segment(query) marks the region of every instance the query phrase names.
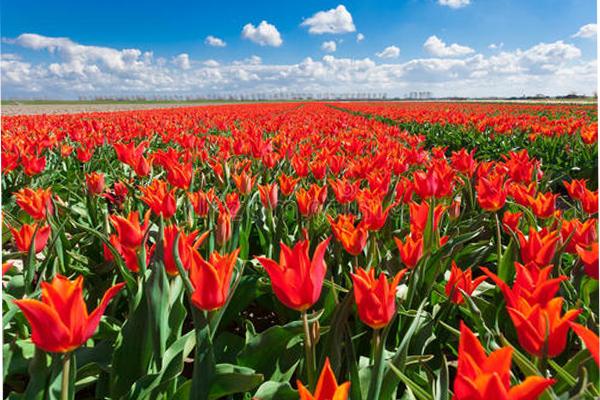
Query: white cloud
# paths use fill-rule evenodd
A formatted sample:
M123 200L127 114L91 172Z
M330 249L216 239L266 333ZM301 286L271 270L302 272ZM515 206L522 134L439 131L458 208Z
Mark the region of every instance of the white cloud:
M274 25L268 23L268 22L264 20L256 27L250 23L246 24L243 28L242 33L242 37L249 40L262 46L266 46L279 47L283 42L280 33Z
M375 61L369 58L355 59L326 55L320 59L306 58L294 63L265 64L256 56L230 63L219 63L213 60L195 60L179 55L175 59L189 61L189 69L182 69L186 62L177 64L140 49L119 49L83 45L66 38L56 38L27 34L19 37L4 45L0 65L3 98L20 97L76 98L80 95L134 95L179 94L184 95L299 92L305 93L380 92L401 96L410 91L428 90L439 96L507 96L542 93L550 95L574 92L591 94L596 88L596 60L583 60L581 51L573 45L560 41L539 44L523 50L498 51L489 56L474 54L459 58L421 58L395 64ZM53 54L49 57L19 52L19 46ZM21 54L19 58L10 54Z
M323 42L320 49L326 52L335 52L337 48L337 46L336 42L332 40L333 41L327 41Z
M434 35L429 37L426 41L423 46L426 51L430 54L436 57L458 57L463 56L474 53L474 49L454 43L450 45L448 45L439 38Z
M449 7L453 9L458 9L466 6L470 4L470 0L438 0L438 4Z
M211 59L210 59L203 62L203 65L207 67L213 67L211 68L219 67L220 65L220 63L215 60Z
M394 58L398 58L400 54L400 49L396 46L387 46L383 51L375 53L377 54L375 55L380 58L385 58L389 59Z
M213 47L224 47L226 46L226 42L219 38L211 35L207 36L204 42L206 44Z
M497 44L495 43L493 43L488 46L489 49L494 50L498 50L503 48L505 43L501 42Z
M182 53L175 57L173 61L175 65L184 70L190 69L191 67L189 56L187 53Z
M327 33L332 34L339 34L353 32L356 30L352 17L344 5L338 5L336 8L325 11L320 11L316 13L311 17L302 22L301 26L309 27L309 33L314 34L323 34Z
M357 42L361 42L363 41L365 37L364 34L360 33L359 32L356 36L356 40Z
M597 33L597 25L593 23L589 24L587 24L582 26L578 31L578 32L571 36L574 38L595 38Z

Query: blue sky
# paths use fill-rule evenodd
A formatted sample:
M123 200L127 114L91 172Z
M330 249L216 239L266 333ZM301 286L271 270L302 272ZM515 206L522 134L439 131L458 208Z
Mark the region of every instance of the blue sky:
M596 2L592 0L480 0L334 1L239 2L129 1L32 1L25 7L18 1L3 1L1 17L3 96L46 97L53 93L60 97L76 97L80 95L131 93L189 94L288 91L380 91L400 96L411 90L430 90L439 95L509 95L589 91L596 86ZM227 45L216 48L205 43L208 35L221 39ZM311 28L318 32L326 20L333 24L328 33L310 33ZM139 54L122 53L126 49L135 49ZM266 20L265 31L258 25ZM356 40L359 33L365 36L363 40Z

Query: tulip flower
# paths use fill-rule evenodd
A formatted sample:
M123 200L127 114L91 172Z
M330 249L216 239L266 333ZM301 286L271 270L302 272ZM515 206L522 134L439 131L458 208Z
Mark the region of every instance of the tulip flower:
M368 231L360 223L356 228L354 225L355 216L351 214L346 215L340 214L335 221L329 214L327 217L330 223L334 235L348 253L354 256L361 254L368 240Z
M182 163L171 161L166 163L165 168L167 171L167 179L170 184L174 187L179 188L184 190L188 190L190 186L193 174L193 167L191 163Z
M329 358L326 358L324 367L318 380L314 395L304 386L300 380L297 381L299 400L347 400L350 384L350 382L346 382L340 385L339 386L330 364Z
M519 241L521 258L524 263L535 262L539 267L551 264L553 258L555 254L557 243L560 238L558 232L554 231L550 232L545 228L538 232L532 227L530 226L529 237L527 237L519 230L516 231Z
M518 228L520 220L523 215L523 212L515 212L505 211L502 218L502 227L505 232L510 234L510 232L516 232Z
M532 198L534 198L535 194L537 190L536 182L533 182L527 185L512 182L514 183L508 184L508 191L509 195L513 198L515 202L525 207L530 207Z
M232 235L232 229L231 216L228 210L220 210L217 218L216 229L216 238L217 244L222 245L229 241Z
M100 194L104 191L105 181L105 177L103 173L94 172L90 174L85 174L86 185L89 194L94 195Z
M154 214L158 216L162 215L166 219L171 218L176 212L175 188L168 192L167 183L161 180L154 179L151 184L145 187L140 186L139 189L142 193L141 200L148 205Z
M380 199L374 198L361 198L358 205L362 216L361 224L365 227L364 228L370 231L378 231L382 229L385 224L392 206L391 205L384 209Z
M409 203L410 217L410 229L411 233L419 236L424 233L427 222L429 215L429 204L424 201L421 204L414 202ZM445 206L439 205L434 208L434 214L433 229L437 229L442 215L446 208Z
M466 149L462 149L457 152L452 152L451 157L451 161L452 165L455 169L469 177L472 177L477 167L477 162L474 157L476 149L474 149L468 153Z
M504 176L500 174L496 174L491 177L480 177L476 186L477 196L478 203L483 210L494 212L499 210L505 205L507 194L505 187Z
M583 209L586 213L591 214L598 214L598 191L591 191L586 189L583 193L580 201Z
M94 152L94 151L93 147L81 147L76 150L76 157L80 162L85 163L89 162L93 156Z
M577 245L577 253L581 259L584 265L584 270L587 275L594 279L599 280L599 261L598 242L594 242L589 246L584 247Z
M456 377L454 383L454 395L453 400L487 400L491 399L504 400L536 400L543 392L547 388L553 384L554 380L536 376L527 377L521 384L510 387L511 377L510 369L513 350L511 347L504 347L492 352L488 357L480 342L470 329L461 321L458 354L458 363Z
M445 288L445 292L452 302L458 304L462 304L464 301L462 290L463 291L470 296L473 292L486 278L486 276L479 277L473 280L471 268L468 268L464 271L457 267L455 261L452 261L451 269L451 273Z
M587 190L587 180L583 179L573 179L571 182L563 181L563 185L564 185L570 197L575 200L581 200L584 194L585 190Z
M329 179L329 183L332 188L337 201L341 204L345 204L353 202L356 198L360 185L360 181L350 182L345 179Z
M596 363L600 366L600 352L599 347L600 339L597 334L592 331L584 326L573 322L571 322L570 325L573 330L581 339L584 343L588 351L590 352Z
M331 237L318 244L311 259L309 255L309 240L301 240L291 249L283 243L280 244L281 248L279 262L265 257L257 257L257 259L269 274L274 292L278 299L286 306L297 311L304 312L317 302L320 296L326 271L326 265L324 261L324 256Z
M538 193L536 197L529 196L529 205L534 214L539 218L549 218L554 214L557 195L550 192L546 193L547 194Z
M258 185L258 189L260 198L264 208L267 209L272 210L277 207L278 199L278 187L276 183L271 183L273 184Z
M28 214L33 218L37 220L43 219L49 214L53 214L52 193L51 188L44 189L38 188L39 189L24 188L15 193L16 203Z
M238 193L233 192L228 194L227 194L225 198L225 204L227 208L232 219L236 219L235 218L239 210L241 205Z
M192 303L198 308L207 311L212 311L221 308L226 302L229 292L232 274L239 254L239 248L230 253L222 255L215 251L210 256L208 261L202 258L196 250L192 250L192 259L189 275L194 291L191 297Z
M40 173L45 170L46 164L46 159L44 156L40 157L34 155L30 155L24 154L26 155L22 155L21 161L21 165L23 166L24 173L28 176L34 176Z
M288 196L293 193L297 184L299 180L298 178L294 179L284 174L280 174L282 175L279 178L279 184L281 191L284 196Z
M515 307L518 305L519 299L523 299L530 304L538 304L545 306L556 294L560 287L560 283L568 278L563 275L556 278L550 278L553 268L551 265L544 268L540 268L533 262L524 265L515 261L515 278L511 288L495 274L483 266L481 269L487 276L491 278L502 291L508 306Z
M423 241L422 236L414 240L413 235L408 235L403 243L399 238L394 238L400 254L400 258L407 268L411 269L415 267L422 256L423 252Z
M320 212L327 196L327 186L320 187L314 184L312 184L308 191L302 188L296 191L296 198L300 214L305 217L310 217Z
M72 281L61 275L56 275L50 283L42 282L42 301L31 299L15 300L15 304L21 309L31 326L32 340L35 345L46 352L63 353L72 351L81 346L93 335L109 302L123 287L125 283L120 283L108 289L105 293L99 305L90 315L83 297L83 277L81 276Z
M408 270L406 268L397 273L391 282L388 282L385 274L381 273L376 280L373 267L368 272L361 268L357 268L356 273L351 273L354 286L354 295L357 306L359 316L362 322L374 329L380 329L386 326L392 319L396 311L396 289L400 281Z
M206 217L210 209L211 204L216 198L214 192L214 188L212 188L206 192L200 191L193 193L186 193L193 207L196 214L201 217Z
M116 231L116 234L121 244L126 247L135 248L140 247L143 241L145 232L147 230L149 222L149 212L146 212L143 224L140 225L139 212L135 211L129 214L126 218L116 215L111 215L110 219Z
M512 320L516 330L519 342L524 349L533 356L540 357L546 356L552 358L561 354L566 346L566 341L570 322L574 321L581 312L581 310L569 310L562 316L563 297L556 297L551 300L544 306L537 304L529 304L524 298L519 298L514 307L507 306L507 310Z
M164 227L164 240L163 245L165 270L169 275L174 276L178 274L178 270L174 259L173 252L175 240L179 234L178 253L183 267L188 269L191 263L192 251L198 249L209 235L209 231L204 233L198 237L199 230L194 231L189 234L185 234L182 230L175 225L174 225Z
M565 252L572 254L577 254L577 245L584 248L589 246L594 242L598 240L597 225L597 220L592 218L582 223L578 219L568 220L562 220L560 233L563 243L566 243Z
M240 194L245 195L249 194L252 190L252 186L253 187L256 180L256 177L253 178L251 174L247 174L244 170L240 175L232 174L232 178Z
M35 233L35 239L34 250L36 254L42 251L45 247L48 241L51 231L50 226L44 226L38 229L36 234L36 224L23 224L19 230L9 226L11 232L17 248L20 252L28 253Z

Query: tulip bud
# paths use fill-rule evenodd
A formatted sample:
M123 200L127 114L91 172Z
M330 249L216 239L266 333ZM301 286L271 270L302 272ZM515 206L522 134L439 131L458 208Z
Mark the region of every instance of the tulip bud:
M105 178L103 173L94 172L93 173L85 175L86 182L87 188L89 194L94 195L101 194L104 190L105 182Z
M216 233L216 240L219 245L222 245L229 241L232 235L231 222L231 218L230 214L226 211L221 211L218 216L217 220Z

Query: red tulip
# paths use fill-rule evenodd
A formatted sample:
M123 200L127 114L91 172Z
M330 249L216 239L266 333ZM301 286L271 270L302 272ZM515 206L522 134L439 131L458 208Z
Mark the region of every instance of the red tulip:
M477 196L478 203L483 210L495 212L499 210L505 205L507 194L505 187L504 176L500 174L496 174L490 177L480 177L476 186Z
M217 244L222 245L229 241L232 235L231 216L228 210L220 210L217 218L216 229L216 238Z
M175 225L174 225L164 227L164 256L165 271L170 275L174 276L178 274L178 270L174 259L173 252L175 240L179 233L178 252L182 265L188 269L191 262L192 251L200 247L209 234L207 231L198 237L198 230L194 231L189 234L185 234L182 230Z
M368 239L368 232L360 223L356 228L354 225L355 216L351 214L346 215L340 214L335 221L331 216L327 216L333 231L334 235L348 253L354 256L358 255L363 251Z
M56 275L50 283L42 282L42 301L31 299L15 300L15 304L21 309L31 326L32 340L35 345L44 351L62 353L72 351L84 344L94 333L109 302L122 288L125 283L120 283L108 289L105 293L99 305L90 315L83 297L83 277L81 276L72 281L61 275Z
M44 189L38 188L39 189L24 188L15 193L16 203L28 214L33 218L37 220L43 219L49 214L53 214L52 193L51 188Z
M259 195L264 208L272 210L277 207L278 199L278 187L276 183L271 183L273 184L258 185Z
M581 338L585 345L587 349L591 354L597 364L600 366L600 352L599 347L600 339L597 334L592 331L584 326L573 322L571 322L570 325L574 332Z
M194 288L191 300L194 305L200 309L210 311L220 308L225 304L229 293L231 278L240 249L236 249L232 253L221 255L216 251L212 253L208 261L204 260L197 251L192 250L192 260L190 270L190 280Z
M406 268L396 274L392 282L388 282L385 274L381 273L377 279L375 279L373 267L368 272L361 268L357 268L356 273L351 273L354 285L354 295L357 306L359 316L362 322L374 329L380 329L386 326L392 319L396 311L396 289L399 282L407 271Z
M256 257L265 269L270 277L274 293L283 304L292 309L303 312L319 300L326 271L326 265L324 261L325 252L331 238L329 237L317 245L311 261L309 254L309 240L301 240L291 249L282 242L281 247L279 263L266 257Z
M89 174L85 174L86 183L87 187L88 193L93 195L100 194L104 191L105 181L104 174L96 172Z
M140 186L139 189L142 193L141 200L148 205L154 214L158 216L162 215L166 219L171 218L176 212L175 188L168 192L167 183L161 180L154 179L151 184L145 187Z
M211 204L215 199L214 188L212 188L206 192L201 191L193 193L186 193L193 207L196 214L201 217L206 217L210 209Z
M409 235L405 238L405 242L403 242L398 238L395 237L394 239L399 251L401 260L406 266L407 268L411 269L415 267L422 256L423 252L423 241L422 236L414 240L413 235Z
M523 214L522 212L515 212L505 211L503 215L502 221L502 225L503 229L506 233L516 232L518 228L520 220Z
M556 199L559 195L549 192L545 194L539 192L536 197L529 197L529 205L534 214L539 218L549 218L554 214L555 208Z
M464 271L457 267L456 263L452 260L451 273L445 288L445 292L452 302L458 304L462 304L464 301L462 290L463 291L470 296L473 292L486 278L484 275L473 280L472 275L471 268L469 268Z
M284 196L288 196L293 193L297 184L299 180L298 178L294 179L284 174L282 174L279 178L279 183L282 193Z
M245 195L249 194L252 190L252 186L253 187L256 180L256 177L253 178L252 175L248 174L244 170L240 175L232 174L232 178L240 194Z
M350 382L346 382L340 385L338 385L336 378L331 368L329 358L326 358L325 363L317 384L317 385L313 396L308 389L304 387L300 380L297 381L299 400L347 400L350 384Z
M545 228L538 232L532 227L530 226L529 237L527 237L519 230L516 231L519 240L521 257L523 263L535 262L539 267L551 264L556 250L557 243L560 238L558 232L554 231L550 232Z
M34 249L35 253L41 252L45 247L48 241L51 231L50 226L45 226L38 229L36 234L36 224L23 224L19 230L9 226L11 232L17 248L21 252L28 253L35 232L35 240Z
M584 270L587 275L597 280L599 279L599 261L598 242L594 242L589 246L584 247L577 245L577 253L581 259L584 265Z
M492 352L488 357L480 342L470 329L461 321L458 354L458 364L456 377L454 383L454 395L453 400L536 400L546 388L552 385L556 381L536 376L527 377L523 382L510 388L511 374L510 370L513 349L509 347L504 347Z

